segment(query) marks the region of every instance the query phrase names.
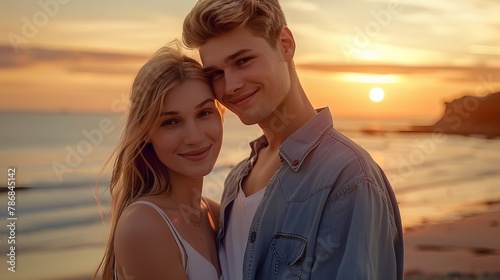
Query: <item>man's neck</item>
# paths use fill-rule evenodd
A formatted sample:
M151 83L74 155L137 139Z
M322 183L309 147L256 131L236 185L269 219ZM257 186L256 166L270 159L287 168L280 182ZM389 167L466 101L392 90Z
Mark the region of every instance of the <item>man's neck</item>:
M305 95L306 94L302 91L293 96L288 96L280 106L278 106L271 116L263 122L259 123L259 125L263 131L265 136L269 143L269 148L272 150L278 149L285 140L313 117L316 115L316 111Z

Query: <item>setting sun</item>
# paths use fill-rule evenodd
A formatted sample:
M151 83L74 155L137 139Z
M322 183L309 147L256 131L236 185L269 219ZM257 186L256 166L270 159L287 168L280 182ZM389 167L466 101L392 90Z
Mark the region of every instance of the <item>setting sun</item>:
M369 95L370 99L374 102L379 102L383 100L384 98L384 92L382 88L377 87L370 89Z

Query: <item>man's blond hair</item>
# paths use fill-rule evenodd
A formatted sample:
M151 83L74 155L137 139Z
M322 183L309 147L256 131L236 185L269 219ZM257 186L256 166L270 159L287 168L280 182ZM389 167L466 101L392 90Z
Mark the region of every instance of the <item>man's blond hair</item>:
M254 35L264 38L271 46L275 47L280 33L283 27L286 26L286 20L283 12L278 0L199 0L184 20L182 37L185 45L190 48L198 48L209 40L213 38L231 31L236 28L247 28L251 30Z

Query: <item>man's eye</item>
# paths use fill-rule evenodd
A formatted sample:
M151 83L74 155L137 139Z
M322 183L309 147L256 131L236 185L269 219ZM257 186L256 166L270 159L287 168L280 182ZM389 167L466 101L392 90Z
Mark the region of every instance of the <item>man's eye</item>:
M210 79L215 79L221 77L223 75L223 71L221 70L215 70L217 71L213 71L210 76L212 78Z
M245 63L251 59L251 57L247 57L239 59L236 61L236 65L241 65Z

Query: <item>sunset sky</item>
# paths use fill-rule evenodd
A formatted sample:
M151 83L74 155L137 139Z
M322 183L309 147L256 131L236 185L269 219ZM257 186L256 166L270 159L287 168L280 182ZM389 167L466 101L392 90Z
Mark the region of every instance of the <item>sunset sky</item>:
M424 0L420 1L340 0L281 0L288 22L297 43L295 61L304 88L315 107L330 106L333 114L341 117L408 118L437 118L442 114L444 102L465 94L480 96L500 90L500 1L494 0ZM0 111L49 111L110 112L116 110L116 104L126 100L134 75L150 54L170 40L180 37L183 19L196 0L129 1L22 0L18 1L2 1L0 12ZM385 98L380 102L371 102L369 92L374 86L385 90Z

